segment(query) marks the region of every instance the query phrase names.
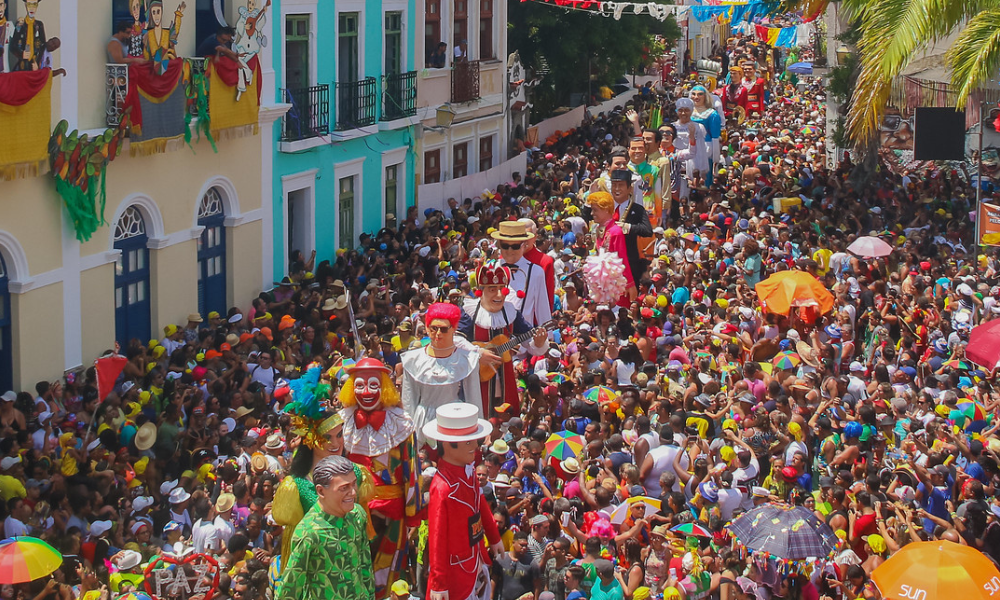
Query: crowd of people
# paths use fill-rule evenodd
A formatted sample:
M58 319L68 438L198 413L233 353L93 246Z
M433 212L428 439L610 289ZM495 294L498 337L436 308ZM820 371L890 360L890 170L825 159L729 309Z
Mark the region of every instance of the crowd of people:
M963 354L971 329L1000 315L995 255L976 253L969 214L976 193L965 173L930 166L913 172L885 167L871 186L853 187L849 155L826 167L824 94L819 81L786 82L771 50L739 36L731 41L718 91L676 76L530 151L529 171L477 198L455 198L442 210L411 208L399 227L361 236L358 245L325 260L296 253L285 279L246 306L166 326L162 339L134 340L120 352L128 360L110 395L100 398L94 368L0 398L0 486L4 537L31 535L50 542L65 558L52 576L0 590L3 599L100 599L143 588L144 568L158 557L206 553L219 563L218 598L433 598L435 528L421 518L421 502L444 469L431 403L459 398L476 405L491 432L475 444L475 477L503 545L491 544L491 588L473 592L501 600L609 600L880 599L869 574L910 541L940 539L974 547L993 560L1000 559L1000 506L995 498L1000 449L994 365L971 365ZM389 422L409 427L391 444L416 492L404 514L367 506L357 522L322 518L343 464L324 458L345 454L377 478L380 465L354 459L351 435L371 423L358 413L379 383ZM784 570L739 545L726 525L761 504L802 505L841 538L836 552L799 570ZM832 307L799 306L779 315L760 299L754 286L778 271L807 272L832 294ZM373 550L323 563L295 559L296 541L321 532L349 530ZM627 281L618 300L597 299L585 261L600 251L618 255ZM423 378L455 348L473 359L447 394ZM520 346L466 351L455 330L473 341L490 341L495 329L524 335ZM893 246L891 255L873 260L846 252L856 237L871 235ZM310 577L344 572L353 578L303 595ZM370 358L385 366L383 379L363 381L353 371ZM555 455L547 441L555 434L580 441L573 452ZM379 571L386 538L393 541L391 566ZM488 363L497 374L481 386L476 367ZM401 391L401 405L385 400L391 388ZM684 526L699 525L708 535L681 533ZM318 412L305 414L307 394Z

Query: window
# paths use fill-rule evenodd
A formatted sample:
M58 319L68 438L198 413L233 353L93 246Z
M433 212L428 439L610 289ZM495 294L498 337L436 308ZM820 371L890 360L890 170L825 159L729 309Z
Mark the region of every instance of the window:
M439 43L443 41L441 35L441 0L425 0L425 66L429 68L433 67L431 56L436 50Z
M468 173L468 141L460 144L456 144L453 148L453 177L455 179L466 176Z
M455 53L459 51L460 45L463 40L467 41L468 37L468 0L455 0L454 5L454 31L455 33L454 48ZM467 59L467 48L465 51Z
M481 137L479 144L479 172L484 172L493 167L493 144L494 136L490 135L491 136Z
M339 247L349 249L354 248L355 244L354 231L354 202L355 176L350 176L339 179L339 194L338 198L339 202Z
M392 165L385 168L384 185L385 189L384 193L385 201L384 209L386 214L385 225L387 227L396 228L398 221L398 216L402 212L398 204L398 200L400 196L398 192L398 173L399 165Z
M353 12L351 13L340 13L339 17L338 48L339 55L338 72L338 81L344 83L358 81L359 49L358 31L359 27L359 13Z
M441 163L440 159L441 153L440 149L425 151L424 172L424 179L423 183L437 183L441 181Z
M384 74L388 75L397 74L402 72L402 12L398 11L394 11L385 13L385 57Z
M480 0L480 29L479 33L480 45L480 59L491 59L495 58L493 46L493 16L492 14L493 0Z
M285 25L285 80L286 88L291 90L307 88L310 84L309 67L309 45L310 15L287 15Z

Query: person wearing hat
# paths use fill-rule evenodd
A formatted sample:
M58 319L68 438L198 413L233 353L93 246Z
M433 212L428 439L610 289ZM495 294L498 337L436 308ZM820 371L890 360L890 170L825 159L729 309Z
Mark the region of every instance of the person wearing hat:
M550 312L554 307L553 303L555 295L555 262L554 258L545 253L540 251L536 246L536 241L537 237L533 238L523 243L523 255L525 259L541 268L545 275L545 279L546 295L549 301ZM537 226L534 220L529 218L522 218L517 221L525 225L527 232L533 236L537 236L537 230Z
M316 503L305 515L293 535L292 547L287 559L275 596L276 600L303 600L317 598L328 600L355 600L375 598L375 581L367 532L367 515L359 498L358 483L353 463L343 456L331 455L320 461L313 470L312 477L317 497Z
M140 590L145 579L142 570L142 556L140 552L133 550L124 550L111 557L111 562L117 569L109 575L109 586L111 591L115 593L123 593Z
M410 585L404 580L400 579L393 583L390 588L390 600L410 600Z
M502 335L509 339L526 337L530 333L530 343L523 339L520 348L525 348L532 356L541 356L548 350L547 333L543 328L533 329L528 319L518 312L517 304L511 301L506 291L513 275L512 269L501 262L489 260L476 269L477 298L466 299L461 311L457 329L464 338L488 349L491 341ZM481 386L478 396L481 400L483 415L492 418L496 412L503 412L507 415L520 415L520 399L513 363L509 358L497 366L496 354L485 352L480 355L485 368L480 367ZM515 353L517 349L511 348L509 353Z
M479 418L479 409L467 403L455 402L438 407L435 418L423 426L424 436L438 442L439 461L438 469L430 486L428 520L429 531L435 533L428 538L428 575L427 600L488 600L491 591L489 565L491 561L482 542L485 536L491 553L498 556L504 550L499 531L491 510L469 466L474 463L480 440L489 436L493 429L492 423Z
M640 238L649 238L653 236L650 218L641 201L641 189L638 202L633 191L633 172L629 170L623 153L613 153L610 168L610 190L614 203L614 207L611 218L620 227L625 239L625 249L628 259L628 266L632 275L632 281L640 281L648 266L648 261L644 259L640 249Z
M502 221L491 235L499 249L503 265L508 268L510 275L506 286L508 290L507 301L514 305L518 314L530 325L539 326L551 320L551 300L549 296L543 268L524 257L525 244L535 239L536 235L528 231L525 223L518 221Z
M190 313L187 318L187 323L183 331L183 338L186 343L197 343L199 328L203 322L203 319L200 313Z
M611 194L601 191L590 193L586 200L591 210L593 221L597 226L595 247L597 251L617 255L623 264L626 286L624 291L616 302L615 312L621 308L627 308L637 297L636 285L627 250L625 236L619 224L614 220L615 202Z
M348 377L341 387L339 398L342 407L340 414L344 421L344 443L348 458L368 470L374 485L374 495L365 507L370 516L370 530L374 533L372 565L376 581L376 597L384 598L386 582L400 578L408 555L407 530L400 522L419 523L424 506L420 476L414 469L403 469L401 465L410 465L419 463L412 419L404 410L389 367L376 358L367 357L346 368ZM382 468L387 462L390 468Z

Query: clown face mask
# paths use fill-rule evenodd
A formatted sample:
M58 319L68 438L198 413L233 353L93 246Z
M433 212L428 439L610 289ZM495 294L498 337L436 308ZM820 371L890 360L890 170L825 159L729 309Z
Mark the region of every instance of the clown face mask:
M356 376L354 382L354 391L360 408L367 411L375 410L381 403L381 389L382 385L380 375L376 372L370 373L361 373Z

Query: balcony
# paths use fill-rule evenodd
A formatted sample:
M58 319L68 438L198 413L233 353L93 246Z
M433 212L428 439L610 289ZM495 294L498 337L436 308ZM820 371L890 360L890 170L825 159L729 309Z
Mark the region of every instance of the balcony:
M452 103L461 103L470 102L480 98L480 61L467 61L455 63L452 69L451 100Z
M376 77L367 77L361 80L352 82L336 82L337 108L335 129L341 131L357 128L374 124L377 119L376 112L377 89L378 87Z
M120 124L129 85L128 65L122 64L108 63L106 67L106 126L111 127L116 127ZM192 77L196 74L204 75L206 62L206 58L191 58L186 60L190 65ZM197 116L197 102L188 101L188 112L193 116ZM185 93L181 89L179 93Z
M329 86L324 84L305 88L283 90L284 101L292 106L284 117L281 141L290 142L321 136L329 135Z
M416 115L416 71L409 72L383 76L382 121L390 121Z

